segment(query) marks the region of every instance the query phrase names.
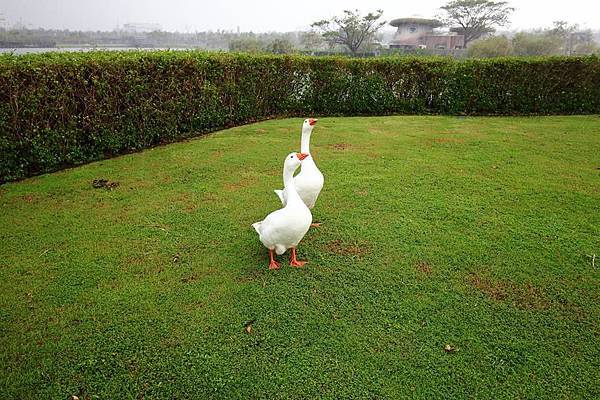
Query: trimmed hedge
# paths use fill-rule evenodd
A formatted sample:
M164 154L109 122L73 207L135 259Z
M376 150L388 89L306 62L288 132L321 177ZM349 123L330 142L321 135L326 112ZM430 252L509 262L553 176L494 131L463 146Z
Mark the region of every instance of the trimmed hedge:
M333 115L435 114L521 115L526 114L584 114L600 112L600 58L593 57L514 58L458 61L448 58L384 58L358 59L329 57L277 56L218 53L157 51L153 52L116 52L60 53L20 56L0 55L0 182L16 179L248 122L280 116Z

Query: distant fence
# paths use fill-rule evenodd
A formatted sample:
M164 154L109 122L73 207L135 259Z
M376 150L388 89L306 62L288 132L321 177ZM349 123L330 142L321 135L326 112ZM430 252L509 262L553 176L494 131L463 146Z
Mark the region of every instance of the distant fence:
M515 58L459 61L448 58L428 58L388 57L366 58L285 56L190 52L158 52L116 52L60 53L20 56L0 55L0 182L17 179L223 128L276 116L424 114L522 115L535 114L583 114L600 112L600 59L596 57Z

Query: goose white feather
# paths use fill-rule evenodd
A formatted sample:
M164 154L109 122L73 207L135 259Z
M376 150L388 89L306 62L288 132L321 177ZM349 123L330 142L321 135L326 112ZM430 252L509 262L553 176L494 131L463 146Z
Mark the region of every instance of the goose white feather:
M309 209L313 208L324 185L324 177L316 165L310 153L310 139L312 131L317 120L313 119L307 119L303 122L301 142L301 153L310 155L306 159L302 161L301 170L294 178L294 183L296 191L304 203ZM285 188L284 190L274 190L284 206L287 204L288 198Z
M266 248L270 250L271 256L271 261L270 268L274 269L278 268L278 264L273 261L272 251L279 255L284 253L291 248L293 249L292 258L292 265L297 266L302 266L295 258L295 249L308 230L312 222L312 215L309 209L304 203L297 192L295 186L294 173L308 155L300 153L290 153L284 162L283 175L286 196L287 200L284 207L271 213L263 220L252 225L258 234L260 240Z

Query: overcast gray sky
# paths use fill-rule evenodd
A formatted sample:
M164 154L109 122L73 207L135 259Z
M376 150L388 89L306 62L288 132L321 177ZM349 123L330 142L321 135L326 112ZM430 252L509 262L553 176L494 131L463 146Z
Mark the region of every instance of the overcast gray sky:
M297 0L293 1L275 0L131 0L0 0L0 14L5 20L4 24L12 25L19 22L29 27L62 28L82 30L111 30L120 25L131 22L155 23L160 24L163 30L178 31L199 31L223 29L260 32L271 31L289 31L306 29L313 21L337 14L343 9L356 8L366 11L382 8L386 20L406 16L434 16L445 0L420 0L412 1L390 0ZM600 0L511 0L511 5L517 9L512 18L512 28L521 29L550 26L553 20L564 20L594 29L600 29Z

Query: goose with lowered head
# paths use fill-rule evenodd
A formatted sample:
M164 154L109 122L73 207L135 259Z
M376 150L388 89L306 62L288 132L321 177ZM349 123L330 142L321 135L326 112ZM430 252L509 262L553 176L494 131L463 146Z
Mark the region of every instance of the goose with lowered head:
M260 240L269 251L270 259L269 269L280 269L280 264L276 262L273 253L280 255L291 249L290 265L294 267L301 267L307 262L296 260L296 248L309 229L312 222L312 215L309 209L304 203L296 190L293 174L308 157L307 153L291 153L285 159L283 171L284 188L287 200L284 207L269 214L263 221L257 222L252 225L258 234Z
M313 129L318 120L310 118L304 120L302 128L301 145L301 154L308 154L308 157L302 161L301 170L294 178L294 185L297 192L304 203L309 209L313 208L323 187L324 181L324 177L316 165L310 151L310 140ZM288 194L285 190L274 190L285 207L288 200Z

